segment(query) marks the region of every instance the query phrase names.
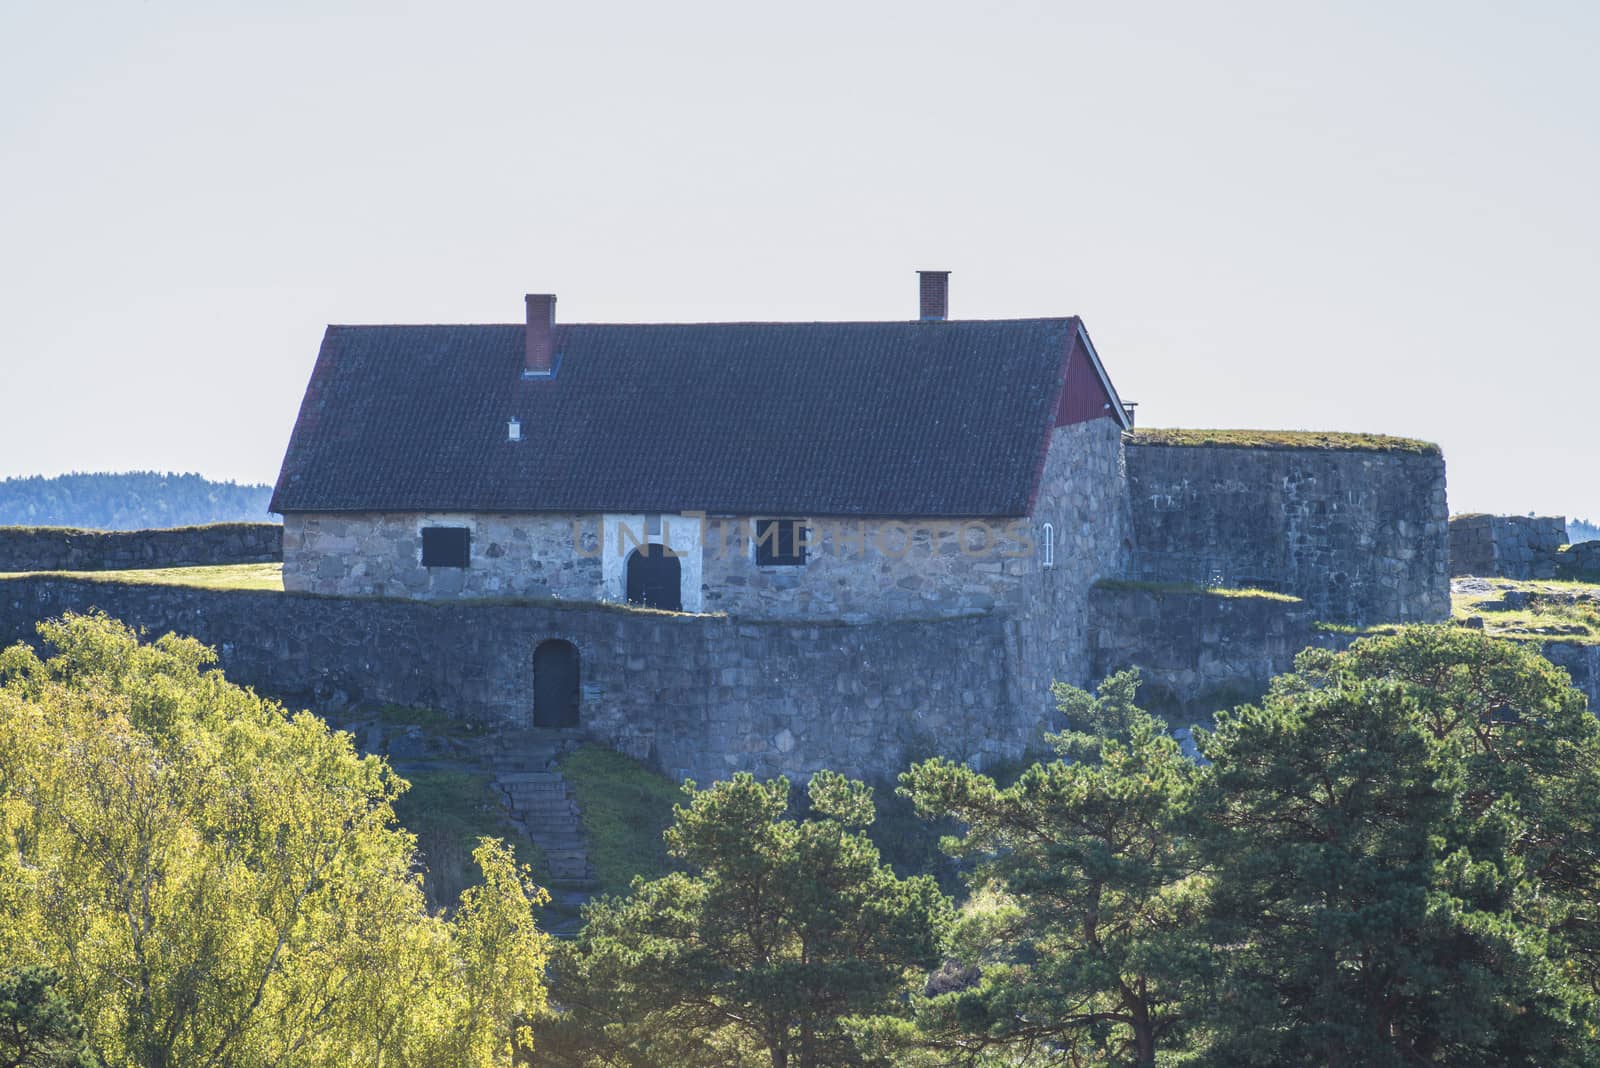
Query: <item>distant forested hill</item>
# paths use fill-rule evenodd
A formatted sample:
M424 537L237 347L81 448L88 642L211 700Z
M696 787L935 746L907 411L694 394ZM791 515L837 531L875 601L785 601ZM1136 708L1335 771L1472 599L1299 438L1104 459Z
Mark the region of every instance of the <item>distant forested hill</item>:
M0 480L0 526L62 526L114 530L193 525L232 521L273 521L266 509L272 492L270 486L211 481L197 474L132 472L124 473L74 473L51 478L35 476Z
M1592 540L1600 540L1600 525L1590 520L1572 518L1567 521L1568 536L1569 542L1574 543Z

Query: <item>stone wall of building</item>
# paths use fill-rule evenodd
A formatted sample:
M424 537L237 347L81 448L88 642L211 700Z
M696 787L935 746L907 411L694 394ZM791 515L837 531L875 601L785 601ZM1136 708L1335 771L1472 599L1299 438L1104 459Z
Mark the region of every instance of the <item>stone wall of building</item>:
M1557 577L1560 570L1562 548L1568 544L1565 517L1503 516L1480 514L1465 514L1449 518L1450 572L1456 576L1499 577L1519 579L1545 579Z
M1438 453L1273 447L1194 446L1131 443L1126 448L1135 545L1133 575L1142 580L1203 585L1256 586L1300 596L1321 620L1344 623L1441 621L1449 616L1447 509L1444 461Z
M871 779L891 776L914 759L937 753L985 765L1035 750L1047 720L1009 699L1012 654L1003 621L996 616L851 625L742 620L657 613L603 605L483 604L346 598L246 591L219 591L27 577L0 581L0 645L35 640L34 624L65 612L99 609L155 636L170 631L195 637L219 650L220 665L232 679L297 705L334 713L389 704L429 707L490 727L523 727L532 722L533 650L544 640L572 641L581 656L582 728L597 742L649 761L673 775L711 782L734 771L805 776L823 766Z
M1015 601L1022 587L1038 573L1037 526L1025 520L899 519L807 517L797 519L810 534L805 565L757 565L753 517L708 519L703 551L703 608L748 618L781 619L835 619L857 622L888 618L924 618L973 614Z
M1132 546L1122 438L1119 425L1108 418L1056 429L1047 458L1034 511L1034 531L1042 540L1047 523L1054 543L1053 566L1044 570L1036 553L1008 610L1014 637L1017 667L1016 700L1047 715L1053 711L1050 686L1058 680L1088 687L1100 679L1091 658L1090 595L1097 580L1125 575Z
M287 515L284 528L285 580L288 590L345 596L394 596L429 600L466 597L548 597L577 601L624 602L626 559L640 544L659 543L681 559L684 611L731 614L746 618L866 621L889 618L925 618L969 615L1021 600L1023 584L1038 574L1036 532L1027 521L891 520L822 517L803 520L812 540L804 566L758 566L755 554L756 517L662 516L656 533L645 515L492 515L399 513ZM433 526L464 527L471 531L471 560L468 568L422 567L422 529Z
M128 531L106 531L51 527L0 527L0 573L35 571L88 571L224 565L278 561L283 555L283 528L273 523L224 523L208 525Z
M586 601L601 600L602 572L599 517L562 515L491 515L431 513L286 514L283 529L284 578L286 590L338 596L369 596L426 599L514 597L548 597ZM464 527L471 531L470 567L422 567L422 529L436 527Z
M621 602L625 599L625 558L642 541L657 541L683 556L683 609L747 620L846 623L957 618L995 613L1007 630L1015 697L1047 712L1052 681L1088 682L1087 597L1094 580L1124 573L1131 544L1120 431L1114 420L1102 419L1055 430L1045 461L1033 519L1012 520L807 518L808 558L803 566L761 566L755 561L755 517L663 516L658 530L643 516L541 516L414 514L289 515L285 523L285 585L291 591L343 596L401 597L428 600L506 597ZM422 528L459 525L473 531L469 568L422 568ZM1044 566L1045 526L1054 549L1052 567Z

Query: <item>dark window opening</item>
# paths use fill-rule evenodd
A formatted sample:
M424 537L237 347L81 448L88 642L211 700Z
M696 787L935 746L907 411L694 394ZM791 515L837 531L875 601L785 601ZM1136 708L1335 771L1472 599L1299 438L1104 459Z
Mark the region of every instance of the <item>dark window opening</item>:
M806 562L806 538L804 521L796 519L757 519L756 524L756 562L758 566L803 566Z
M422 529L422 567L446 567L465 568L469 566L471 533L469 528L457 527L432 527Z
M580 663L578 651L572 643L562 640L549 640L539 644L534 651L534 726L544 728L568 728L578 726L580 697Z
M630 603L671 611L682 611L681 582L681 566L678 558L667 554L661 544L652 544L633 551L626 560L626 599Z

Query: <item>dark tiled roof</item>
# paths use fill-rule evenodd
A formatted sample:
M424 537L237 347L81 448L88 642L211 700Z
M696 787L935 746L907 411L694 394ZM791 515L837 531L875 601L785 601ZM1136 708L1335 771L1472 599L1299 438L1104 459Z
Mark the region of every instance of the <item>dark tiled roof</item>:
M1027 514L1078 324L1076 318L995 321L755 324L557 325L558 375L548 380L523 379L524 328L520 325L412 326L331 326L325 337L274 493L273 511L578 511L911 516L1014 516ZM508 442L507 421L521 421L523 441Z

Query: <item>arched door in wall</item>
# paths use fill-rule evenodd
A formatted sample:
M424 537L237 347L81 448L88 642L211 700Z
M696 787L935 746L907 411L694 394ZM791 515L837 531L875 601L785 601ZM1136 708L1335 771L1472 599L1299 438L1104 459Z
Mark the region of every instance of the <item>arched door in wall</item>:
M578 651L572 643L562 640L549 640L539 644L534 651L534 726L549 728L575 727L578 723L580 696L580 661Z
M627 602L672 611L682 611L681 568L679 559L666 553L660 545L653 544L636 550L629 555L626 565L626 598Z

